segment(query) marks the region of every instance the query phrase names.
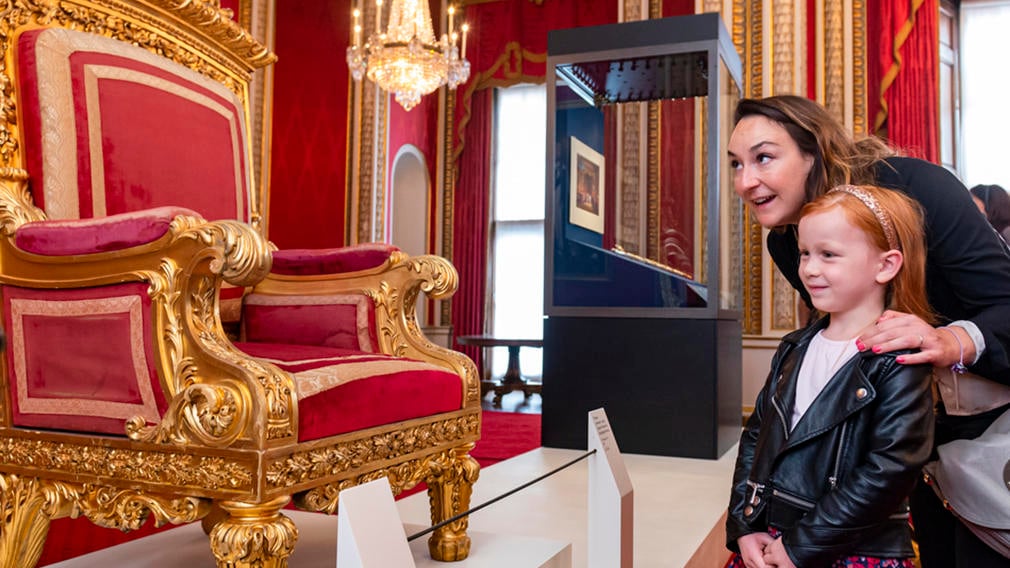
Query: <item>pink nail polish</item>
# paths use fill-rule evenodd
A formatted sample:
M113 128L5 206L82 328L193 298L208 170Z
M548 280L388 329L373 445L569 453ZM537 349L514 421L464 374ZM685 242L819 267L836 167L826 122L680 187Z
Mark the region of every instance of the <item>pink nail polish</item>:
M881 347L879 346L874 346L872 350L874 353L878 353L878 355L881 351Z
M906 363L905 362L905 358L904 356L900 356L896 358L896 362L900 364Z
M857 348L859 351L863 351L867 349L865 345L861 340L857 340L856 343Z

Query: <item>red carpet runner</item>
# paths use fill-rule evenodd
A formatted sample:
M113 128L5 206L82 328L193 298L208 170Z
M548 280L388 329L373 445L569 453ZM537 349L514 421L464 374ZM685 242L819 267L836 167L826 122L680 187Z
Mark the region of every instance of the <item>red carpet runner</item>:
M536 448L540 446L541 418L540 414L526 414L490 411L484 411L482 419L482 438L470 454L484 467ZM127 533L99 527L84 519L64 519L52 521L44 551L38 566L43 566L152 534L172 527L155 528L150 520L141 529ZM419 487L400 495L404 497L424 489Z

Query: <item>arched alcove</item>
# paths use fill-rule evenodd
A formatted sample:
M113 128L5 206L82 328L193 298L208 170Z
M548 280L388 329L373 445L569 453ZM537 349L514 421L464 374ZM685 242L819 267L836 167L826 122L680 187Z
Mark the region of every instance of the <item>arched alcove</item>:
M392 243L411 255L427 254L428 219L430 187L430 180L425 158L417 147L407 144L398 149L392 168L391 177L390 206L390 238Z

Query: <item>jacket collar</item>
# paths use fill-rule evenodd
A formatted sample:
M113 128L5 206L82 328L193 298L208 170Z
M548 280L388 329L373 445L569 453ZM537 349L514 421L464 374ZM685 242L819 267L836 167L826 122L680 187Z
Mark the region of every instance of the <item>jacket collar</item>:
M875 399L876 393L863 368L862 361L876 355L871 352L858 353L839 368L798 422L792 431L787 431L795 402L796 385L801 361L812 338L827 326L828 318L824 317L805 328L787 335L782 341L793 345L790 355L783 359L779 372L779 380L771 400L776 407L776 412L782 414L774 421L780 423L773 428L781 431L784 450L802 443L842 423L846 418L864 407Z

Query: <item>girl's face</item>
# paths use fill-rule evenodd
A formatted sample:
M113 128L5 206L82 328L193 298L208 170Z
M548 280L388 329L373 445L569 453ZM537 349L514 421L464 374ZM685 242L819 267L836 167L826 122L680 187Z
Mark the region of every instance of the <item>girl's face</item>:
M800 220L798 228L798 241L800 253L799 275L810 295L813 305L820 311L832 314L851 313L867 314L872 319L883 311L887 284L896 272L893 262L894 255L901 255L895 251L885 252L872 243L864 232L851 223L841 208L834 207L829 209L805 216Z
M761 115L752 115L743 118L737 124L731 136L728 147L729 160L733 173L734 188L739 197L749 204L757 220L763 227L770 228L798 223L800 210L806 201L805 182L813 164L813 157L803 152L781 124Z

